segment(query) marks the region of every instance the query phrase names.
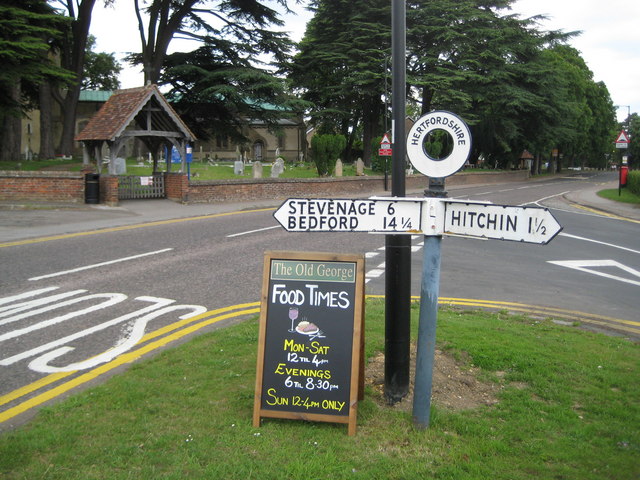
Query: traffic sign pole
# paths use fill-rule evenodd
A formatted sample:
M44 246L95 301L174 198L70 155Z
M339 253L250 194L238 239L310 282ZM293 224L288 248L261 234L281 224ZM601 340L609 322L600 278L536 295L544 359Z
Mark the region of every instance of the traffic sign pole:
M409 392L410 374L410 312L411 240L409 236L399 235L387 235L385 245L385 377L384 392L387 402L394 404L403 399ZM392 0L392 144L393 148L392 163L392 197L405 197L405 169L406 147L405 141L406 93L406 0Z
M411 234L424 234L423 263L413 411L414 424L418 428L427 428L429 424L437 318L442 236L447 235L546 244L563 229L547 208L495 205L487 202L447 199L444 189L444 178L430 179L429 188L422 199L402 197L374 197L367 199L288 199L274 213L274 217L287 231L328 232L367 232L387 234L386 283L388 320L385 325L385 396L390 403L400 401L408 392L410 356L410 335L409 322L404 323L401 315L410 316L410 276L399 267L403 246L392 242L405 238L410 247ZM398 317L390 316L393 311Z

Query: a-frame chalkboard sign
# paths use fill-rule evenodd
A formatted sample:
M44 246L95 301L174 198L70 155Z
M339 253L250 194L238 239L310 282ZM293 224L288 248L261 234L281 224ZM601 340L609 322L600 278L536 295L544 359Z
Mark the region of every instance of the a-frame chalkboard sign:
M362 398L364 373L363 369L364 261L363 255L346 254L299 252L265 252L253 421L255 427L260 426L262 417L343 423L348 423L348 435L355 435L358 398Z

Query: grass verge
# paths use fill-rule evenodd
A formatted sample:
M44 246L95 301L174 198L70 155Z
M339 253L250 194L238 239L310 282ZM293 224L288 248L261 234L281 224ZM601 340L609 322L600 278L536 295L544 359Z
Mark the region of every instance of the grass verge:
M640 196L634 194L627 188L622 188L619 196L619 192L617 188L613 189L607 189L596 192L600 197L608 199L625 203L636 204L640 204Z
M344 479L399 479L422 478L445 479L636 479L640 473L640 365L637 344L525 317L444 309L439 316L439 347L477 370L484 381L500 384L499 402L472 410L453 411L434 405L429 430L414 430L410 414L385 405L378 393L369 387L359 409L357 436L348 438L345 425L265 419L258 430L251 425L258 325L255 319L204 335L133 366L126 372L44 410L24 428L0 436L0 476L4 479L159 479ZM382 300L367 300L366 354L369 358L384 348L384 305ZM411 307L415 331L419 306Z

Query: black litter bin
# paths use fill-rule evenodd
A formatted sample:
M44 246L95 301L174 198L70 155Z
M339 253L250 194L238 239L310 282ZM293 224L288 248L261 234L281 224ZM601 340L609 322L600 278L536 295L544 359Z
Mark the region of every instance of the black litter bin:
M99 204L99 174L90 173L85 175L85 203L90 204Z

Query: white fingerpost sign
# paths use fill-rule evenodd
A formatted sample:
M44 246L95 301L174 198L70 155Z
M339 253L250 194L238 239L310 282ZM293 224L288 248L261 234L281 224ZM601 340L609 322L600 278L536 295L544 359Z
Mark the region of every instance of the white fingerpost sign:
M274 218L289 232L361 232L384 233L421 233L420 229L423 200L419 199L410 199L394 197L367 199L289 198L274 213Z
M441 111L435 111L427 114L417 120L410 130L407 139L407 156L415 168L421 173L432 178L443 178L452 175L462 168L469 157L471 150L471 133L465 122L459 117L451 112ZM443 130L452 137L452 151L447 157L440 159L431 158L425 149L424 143L430 133L437 130Z
M450 235L524 242L538 244L547 244L561 231L562 227L548 209L541 207L530 207L498 205L477 202L449 200L445 202L444 235Z

